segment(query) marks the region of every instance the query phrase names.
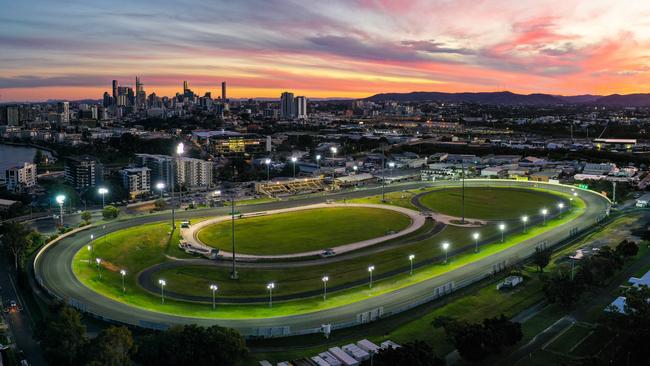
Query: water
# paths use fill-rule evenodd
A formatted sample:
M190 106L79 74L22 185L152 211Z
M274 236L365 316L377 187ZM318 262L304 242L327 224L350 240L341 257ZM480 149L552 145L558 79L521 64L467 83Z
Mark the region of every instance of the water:
M32 162L37 149L31 147L0 144L0 180L3 180L5 176L5 170L11 167L24 162ZM50 157L52 156L47 150L42 153Z

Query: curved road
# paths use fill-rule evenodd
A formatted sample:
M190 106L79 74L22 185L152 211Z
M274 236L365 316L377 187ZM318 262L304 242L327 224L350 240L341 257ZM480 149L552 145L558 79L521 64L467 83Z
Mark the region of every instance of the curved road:
M453 288L459 288L475 279L482 278L513 261L518 261L531 255L535 247L543 243L551 245L568 237L571 231L586 229L603 218L609 209L609 201L595 192L578 190L587 207L582 215L576 219L493 255L406 288L340 307L303 314L279 317L254 319L218 319L196 318L155 312L125 304L99 295L78 281L72 271L71 264L75 253L86 244L92 232L96 236L129 227L168 218L169 214L143 216L107 224L104 232L99 228L92 228L73 234L42 250L34 264L37 281L53 295L66 300L80 309L106 319L128 324L153 328L179 324L219 325L238 329L243 335L262 336L294 335L317 332L322 324L331 323L333 329L356 325L369 320L367 312L374 311L386 315L399 312L431 300ZM328 199L348 199L380 193L380 188L375 188L303 199L240 207L240 211L249 212L322 202ZM538 187L569 193L570 187L550 184L510 181L467 180L466 186L518 186ZM180 212L178 219L204 216L211 214L226 214L229 207L209 210ZM399 190L441 185L455 186L460 182L438 182L434 183L418 183L389 187L385 190Z

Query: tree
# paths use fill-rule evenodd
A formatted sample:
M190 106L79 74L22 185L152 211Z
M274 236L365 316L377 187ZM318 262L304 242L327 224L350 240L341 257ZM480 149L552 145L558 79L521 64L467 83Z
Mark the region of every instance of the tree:
M15 222L5 222L0 228L0 243L4 251L10 254L14 259L14 266L17 271L18 267L25 253L30 248L31 242L27 239L30 232L21 223Z
M33 161L34 164L41 164L43 161L43 154L41 150L39 149L37 149L34 156Z
M650 288L646 286L633 286L625 291L624 296L626 300L623 309L623 313L613 312L607 312L606 324L608 328L612 333L609 338L612 339L613 345L607 347L613 350L612 354L606 355L602 357L609 357L608 364L621 365L636 365L647 364L647 360L650 359L650 349L646 345L648 337L650 337L650 298Z
M190 364L199 366L208 365L220 366L235 365L246 355L247 351L244 338L235 330L221 327L215 325L207 328L194 325L175 326L166 331L144 337L139 344L136 360L144 366L153 365L161 366Z
M160 198L154 202L155 209L159 211L165 209L166 205L166 201L164 199Z
M559 303L564 306L572 306L579 298L584 288L578 284L579 282L571 279L565 275L560 275L548 279L544 279L543 291L547 300L551 303Z
M380 350L373 359L373 364L377 366L442 366L446 364L445 360L437 356L429 345L422 341L416 340L417 341L407 343L398 348L389 348Z
M128 328L112 326L101 331L96 338L92 339L88 345L86 352L86 358L89 364L106 365L114 366L131 365L132 363L130 356L136 349L131 332Z
M92 217L92 214L88 211L83 211L81 214L81 219L87 222L91 222L90 221Z
M543 272L544 269L550 262L552 252L552 248L543 248L537 247L533 255L532 260L534 264L539 268L539 272Z
M54 304L51 315L40 332L40 340L49 363L53 365L74 365L79 364L83 352L83 348L87 342L85 335L86 329L82 323L80 314L72 308L62 304Z
M117 218L120 212L118 208L114 206L110 205L108 205L103 208L102 213L103 218L108 220L111 219Z
M639 248L637 244L633 241L624 240L620 243L619 243L615 249L615 252L621 256L626 258L631 257L635 257L638 252Z
M442 326L445 330L447 336L458 351L462 358L472 362L475 362L483 359L492 353L498 353L505 347L511 346L520 341L523 337L520 324L509 320L504 315L497 317L484 319L482 323L470 323L450 318L438 318L433 322L434 326Z

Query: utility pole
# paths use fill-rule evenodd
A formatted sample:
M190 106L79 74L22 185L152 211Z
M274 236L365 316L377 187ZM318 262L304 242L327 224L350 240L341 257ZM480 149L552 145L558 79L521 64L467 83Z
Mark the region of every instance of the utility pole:
M616 181L614 181L612 182L613 186L613 197L612 201L615 205L616 201Z
M382 142L382 151L381 164L382 184L382 202L385 202L385 164L384 160L385 156L385 146Z
M231 232L232 238L232 264L231 279L238 279L238 275L236 269L236 265L235 242L235 202L234 191L231 196L231 224L232 234Z
M465 172L464 161L461 161L462 175L461 173L462 185L462 198L461 215L462 213L461 223L464 224L465 222L465 210L464 206L465 202Z

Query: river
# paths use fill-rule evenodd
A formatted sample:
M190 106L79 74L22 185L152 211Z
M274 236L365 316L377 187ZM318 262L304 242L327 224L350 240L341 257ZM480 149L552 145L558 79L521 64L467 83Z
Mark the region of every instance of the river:
M29 146L8 145L0 143L0 180L3 180L5 176L5 170L15 165L25 162L32 162L37 149ZM49 157L51 157L51 153L47 151L42 152Z

